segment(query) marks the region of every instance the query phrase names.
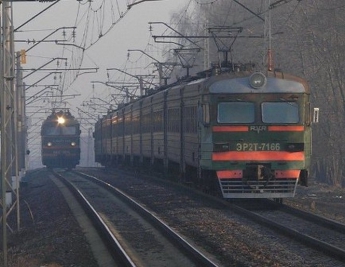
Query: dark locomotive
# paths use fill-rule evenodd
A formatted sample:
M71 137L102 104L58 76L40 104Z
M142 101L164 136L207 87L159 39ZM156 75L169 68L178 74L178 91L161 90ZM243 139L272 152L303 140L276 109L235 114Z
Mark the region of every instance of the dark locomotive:
M73 169L79 164L80 158L80 124L70 112L67 109L58 111L54 110L52 112L43 123L41 129L41 140L42 164L49 168L60 168Z
M309 88L305 80L298 77L279 72L268 71L265 75L260 72L244 70L213 75L185 82L162 89L151 95L146 96L110 112L97 121L94 132L96 161L105 166L112 166L122 163L128 163L134 166L161 168L169 174L175 173L182 180L205 190L218 190L224 198L271 198L280 199L294 196L298 183L307 186L311 152L311 128L312 120Z

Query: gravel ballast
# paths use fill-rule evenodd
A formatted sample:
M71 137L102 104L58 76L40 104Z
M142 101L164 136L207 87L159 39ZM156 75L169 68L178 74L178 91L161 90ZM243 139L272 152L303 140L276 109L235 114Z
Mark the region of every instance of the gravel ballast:
M290 245L291 241L277 238L275 233L267 229L263 229L220 208L187 195L183 192L177 192L150 181L137 179L131 180L127 179L118 179L115 183L129 193L133 194L150 208L162 216L172 227L177 228L185 235L194 239L196 243L203 244L213 255L221 260L225 266L304 266L343 266L333 264L318 263L317 256L318 252L311 253L306 250L306 254L301 253L299 245ZM94 267L98 266L82 230L63 197L61 192L48 176L48 171L29 172L20 190L21 210L21 230L16 233L16 214L13 210L8 219L9 224L15 233L8 233L8 257L9 267ZM340 221L344 218L343 199L343 190L333 188L322 185L314 184L308 188L300 188L296 198L284 202ZM190 210L184 210L182 206L191 206ZM146 193L144 187L148 188Z

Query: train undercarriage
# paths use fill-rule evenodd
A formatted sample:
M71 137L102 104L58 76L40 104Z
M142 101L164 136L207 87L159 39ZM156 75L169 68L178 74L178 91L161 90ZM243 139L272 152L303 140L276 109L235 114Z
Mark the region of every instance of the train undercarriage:
M297 170L293 172L289 170L279 172L271 170L270 165L260 164L249 164L245 170L241 171L240 175L234 177L234 171L220 171L200 169L193 166L186 165L183 172L180 164L171 161L165 162L161 159L155 159L154 162L151 158L141 157L121 157L110 157L103 159L104 165L110 167L129 166L135 170L153 172L163 174L165 178L171 180L185 184L196 188L206 193L218 196L227 199L248 198L246 199L257 198L265 198L274 199L281 204L283 198L294 197L299 180L299 176L302 176L306 171ZM282 177L284 173L294 173L297 177ZM229 172L233 175L230 177L226 177Z

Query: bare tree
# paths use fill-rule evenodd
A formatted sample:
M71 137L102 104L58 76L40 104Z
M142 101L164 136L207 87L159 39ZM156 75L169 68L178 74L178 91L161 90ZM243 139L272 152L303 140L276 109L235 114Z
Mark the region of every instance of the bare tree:
M314 130L314 154L315 174L319 180L335 185L343 186L344 180L345 162L344 158L345 148L343 135L343 131L345 124L344 116L345 104L345 48L344 50L345 37L343 12L345 11L345 6L342 0L322 1L311 0L304 3L301 17L301 21L304 26L301 30L301 38L303 38L308 47L304 47L305 61L304 71L309 80L312 87L312 94L315 105L319 106L322 113L320 124Z
M326 1L310 0L302 1L272 1L271 10L272 18L271 22L272 34L271 39L274 58L274 67L307 79L311 87L312 101L311 106L318 106L321 112L320 123L313 128L313 146L312 173L316 180L339 186L345 185L345 145L343 135L345 127L345 25L344 17L345 5L343 0L332 0ZM243 28L241 35L231 47L232 60L239 62L252 62L264 64L262 60L266 41L263 37L265 25L264 21L268 12L265 0L259 1L244 0L240 1L233 1L219 0L211 5L201 6L199 10L186 19L179 30L187 35L203 35L205 27L222 26L239 27ZM210 43L210 55L211 61L218 60L217 48L214 43ZM202 54L199 54L199 64L203 61Z

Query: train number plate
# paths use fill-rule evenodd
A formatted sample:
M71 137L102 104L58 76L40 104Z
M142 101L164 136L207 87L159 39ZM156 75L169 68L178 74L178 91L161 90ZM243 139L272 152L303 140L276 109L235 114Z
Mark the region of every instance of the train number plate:
M280 143L237 143L236 146L236 151L280 151L281 149Z

